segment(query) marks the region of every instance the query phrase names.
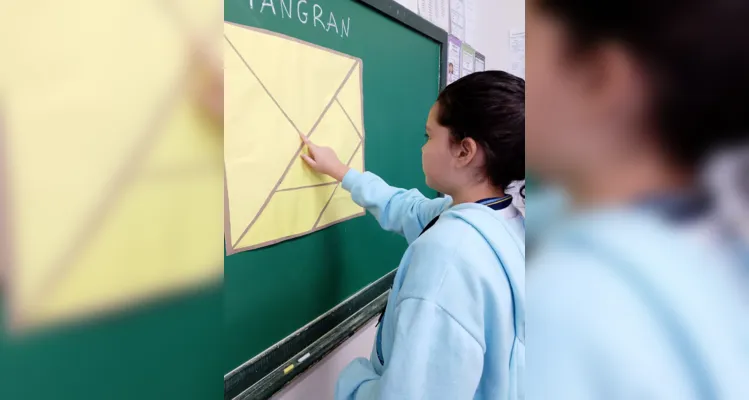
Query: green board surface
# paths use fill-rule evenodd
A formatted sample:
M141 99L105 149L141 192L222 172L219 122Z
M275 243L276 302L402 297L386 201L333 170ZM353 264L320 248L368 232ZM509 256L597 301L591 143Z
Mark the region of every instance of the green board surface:
M82 324L54 329L19 339L10 337L4 329L0 331L0 399L15 400L55 399L64 400L104 399L113 400L154 399L222 399L221 350L221 287L214 288L155 303L150 303L129 311ZM0 307L0 320L4 315Z
M420 149L424 142L424 128L428 112L439 92L441 44L354 0L283 1L284 10L280 0L267 1L257 0L224 0L225 21L274 31L363 59L364 120L366 133L365 158L366 169L376 173L393 186L420 189L426 196L436 196L435 192L426 187L422 170ZM397 267L407 243L401 237L381 230L373 216L367 215L288 242L226 257L224 267L224 371L229 372L328 311L347 298ZM312 19L315 11L326 24L336 20L338 33L332 26L328 29ZM307 23L302 23L298 12L308 12ZM342 32L343 20L348 26L348 35ZM284 57L272 53L271 57Z

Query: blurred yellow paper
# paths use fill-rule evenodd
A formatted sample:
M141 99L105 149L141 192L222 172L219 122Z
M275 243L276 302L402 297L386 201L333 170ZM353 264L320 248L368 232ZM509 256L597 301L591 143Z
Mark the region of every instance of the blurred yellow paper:
M11 327L26 328L87 316L97 312L122 308L143 300L206 284L222 274L222 255L215 240L221 234L222 140L220 127L212 123L196 105L192 82L200 78L190 65L192 36L206 35L210 22L220 16L223 7L206 2L199 13L194 2L69 0L65 2L43 0L31 2L10 2L0 7L0 90L6 160L2 172L8 201L6 230L10 245L5 289Z
M364 210L355 204L334 179L315 173L298 157L303 150L299 135L304 134L319 145L332 147L345 162L361 171L364 167L363 148L362 63L359 59L275 33L225 22L224 32L225 94L225 133L224 152L226 180L225 187L225 240L228 254L263 247L306 234L363 214Z

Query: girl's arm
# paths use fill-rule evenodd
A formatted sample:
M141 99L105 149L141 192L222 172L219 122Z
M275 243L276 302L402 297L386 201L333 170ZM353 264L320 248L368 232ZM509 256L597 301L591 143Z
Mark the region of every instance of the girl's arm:
M417 190L408 190L391 187L375 174L368 172L364 173L351 169L344 175L342 187L350 192L354 201L359 205L365 208L376 217L383 229L401 234L410 243L418 237L428 223L451 205L452 200L448 198L428 199Z
M309 150L309 154L300 155L309 166L317 172L328 175L341 182L343 188L350 192L355 202L369 211L376 217L383 228L404 235L409 243L416 239L428 223L451 205L452 199L448 197L432 200L428 199L416 190L407 190L395 188L388 185L380 178L369 172L361 173L350 168L342 163L332 148L315 145L306 136L301 135L302 140Z

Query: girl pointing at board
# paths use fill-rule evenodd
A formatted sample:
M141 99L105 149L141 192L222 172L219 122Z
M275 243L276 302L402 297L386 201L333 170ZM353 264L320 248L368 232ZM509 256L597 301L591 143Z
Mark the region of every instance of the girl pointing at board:
M370 359L355 359L340 375L336 389L336 399L513 399L523 395L522 376L524 364L524 304L525 268L524 220L505 191L510 182L524 179L524 80L503 72L489 71L466 76L446 88L430 111L426 126L427 142L422 149L422 162L427 184L433 189L446 194L444 198L428 199L416 190L394 189L373 173L349 169L330 148L317 146L303 137L310 154L301 156L315 171L326 174L342 182L342 187L351 193L354 201L374 215L384 229L402 234L410 244L399 266Z

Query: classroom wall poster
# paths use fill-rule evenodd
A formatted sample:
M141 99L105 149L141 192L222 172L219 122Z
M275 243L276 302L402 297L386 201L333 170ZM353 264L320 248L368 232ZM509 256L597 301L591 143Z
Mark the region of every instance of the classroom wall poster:
M450 33L462 41L466 41L465 32L465 25L466 21L465 12L465 5L464 0L450 0Z
M423 18L435 25L446 31L449 29L449 7L448 0L418 0L418 14Z
M525 30L518 30L514 29L509 31L510 51L511 52L509 72L521 78L525 79Z
M435 19L434 23L442 29L446 31L449 29L449 18L450 13L449 6L449 0L434 0L436 4L435 6L436 12Z
M485 63L485 56L482 54L476 51L475 56L475 64L474 71L477 72L482 72L486 70Z
M461 41L457 38L451 35L448 38L449 47L448 50L448 85L454 82L460 78L461 60Z
M475 54L475 50L469 45L463 42L461 49L461 77L467 76L474 72Z
M477 25L476 0L465 0L465 41L469 43L477 44L478 42Z
M397 0L397 2L405 7L411 11L417 14L419 13L417 0Z

